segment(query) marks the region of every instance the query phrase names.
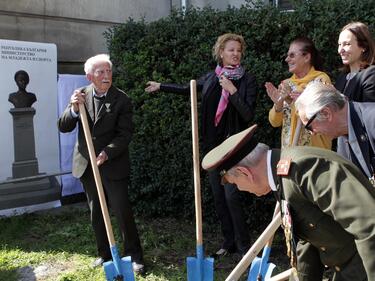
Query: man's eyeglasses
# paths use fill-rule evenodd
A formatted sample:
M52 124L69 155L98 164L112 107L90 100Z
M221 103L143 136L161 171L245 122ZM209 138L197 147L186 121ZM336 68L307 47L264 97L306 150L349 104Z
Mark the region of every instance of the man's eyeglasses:
M315 119L319 113L320 112L318 112L314 114L308 121L305 126L305 129L311 132L313 132L311 125L311 124Z

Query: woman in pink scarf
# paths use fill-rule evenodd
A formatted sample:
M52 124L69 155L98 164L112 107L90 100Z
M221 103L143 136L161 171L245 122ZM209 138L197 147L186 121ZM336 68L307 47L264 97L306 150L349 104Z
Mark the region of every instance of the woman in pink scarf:
M218 37L213 49L213 56L218 64L215 70L204 75L197 80L197 89L202 92L201 109L201 135L203 151L203 155L218 145L228 137L248 127L255 114L256 90L255 76L245 71L240 62L245 50L245 42L242 36L228 33ZM237 251L242 255L246 253L250 246L249 232L241 204L241 194L235 185L228 184L222 185L220 175L216 172L209 172L209 181L214 195L216 211L219 218L224 239L222 246L214 255L215 257L224 256ZM189 85L168 84L149 81L145 90L147 92L159 91L186 94L190 92Z

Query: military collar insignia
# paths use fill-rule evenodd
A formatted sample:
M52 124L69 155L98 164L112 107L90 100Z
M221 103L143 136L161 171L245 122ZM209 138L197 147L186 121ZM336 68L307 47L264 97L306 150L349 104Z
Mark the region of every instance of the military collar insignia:
M277 165L277 175L282 176L287 176L289 173L291 161L291 158L283 158L285 159L280 159Z

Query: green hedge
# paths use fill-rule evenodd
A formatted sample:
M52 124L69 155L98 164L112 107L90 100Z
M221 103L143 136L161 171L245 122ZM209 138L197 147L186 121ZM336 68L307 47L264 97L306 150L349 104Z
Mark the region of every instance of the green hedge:
M247 69L256 75L259 91L255 122L261 125L258 134L262 141L274 147L279 147L280 131L271 127L268 122L268 113L271 103L264 89L264 83L269 80L276 84L290 75L284 60L290 41L297 36L306 35L312 38L325 59L325 65L333 81L340 66L340 61L337 51L337 40L340 29L348 22L357 20L367 23L373 29L375 22L375 7L372 0L357 1L347 0L294 1L295 12L285 12L264 4L249 2L239 9L229 8L225 11L219 11L209 8L188 10L185 16L175 10L170 16L151 23L129 19L126 23L112 28L105 34L115 69L114 83L130 95L134 103L134 119L136 130L131 147L132 168L130 193L137 212L144 215L161 216L192 217L194 213L193 201L192 158L190 109L190 100L188 96L162 93L150 94L144 92L145 85L148 80L182 83L187 83L215 67L211 54L211 49L217 37L226 32L243 34L248 46L243 62ZM249 223L268 220L274 203L266 198L260 198L247 194L244 200L250 215ZM202 193L204 220L211 220L214 216L213 200L205 175L202 170Z

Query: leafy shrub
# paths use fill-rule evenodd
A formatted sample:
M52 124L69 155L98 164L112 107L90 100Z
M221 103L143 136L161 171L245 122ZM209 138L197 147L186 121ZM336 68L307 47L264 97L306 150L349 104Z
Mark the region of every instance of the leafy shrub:
M193 216L194 210L193 180L190 108L190 100L188 96L162 93L150 94L144 92L145 85L148 80L179 83L188 83L190 79L195 79L215 67L211 54L211 49L218 36L227 32L242 34L248 46L243 63L248 70L256 75L259 92L255 122L261 126L258 131L259 139L273 147L280 147L280 131L271 127L268 121L268 111L272 104L266 94L264 87L265 81L271 81L276 85L283 79L290 76L284 60L290 42L297 36L306 35L313 39L325 60L325 66L332 79L336 77L341 62L337 53L337 39L341 28L350 21L361 21L366 23L373 29L375 21L375 7L372 0L353 1L349 0L316 0L314 1L294 1L295 11L291 12L281 11L274 7L257 2L248 2L241 8L229 8L225 11L220 11L209 8L188 10L185 15L175 10L170 16L150 23L129 19L126 23L112 28L106 32L110 53L115 66L115 84L126 91L132 98L134 105L134 119L136 130L131 147L132 170L131 177L131 196L137 212L152 216ZM273 209L274 202L265 198L257 198L246 193L244 202L248 207L250 223L260 223L268 221ZM212 196L206 177L202 173L202 195L204 219L210 220L215 216Z

